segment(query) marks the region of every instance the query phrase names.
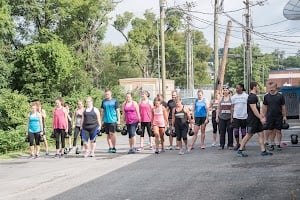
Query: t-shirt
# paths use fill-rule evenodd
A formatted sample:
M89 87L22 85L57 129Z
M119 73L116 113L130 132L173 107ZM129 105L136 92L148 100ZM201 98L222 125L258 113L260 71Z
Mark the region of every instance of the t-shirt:
M256 104L256 109L257 107L258 112L260 112L260 105L257 95L253 93L250 93L248 97L247 107L248 115L247 121L248 120L259 120L259 118L257 118L257 117L254 113L250 106L250 104Z
M282 94L278 93L277 93L273 95L269 93L265 95L264 98L263 104L266 105L267 105L267 117L275 118L280 117L282 117L282 106L285 105L285 100Z
M172 99L170 99L167 104L167 106L169 110L169 114L168 119L172 119L172 112L173 108L177 107L176 106L176 102Z
M118 121L117 111L115 110L119 109L119 102L115 99L113 98L109 100L108 99L104 99L102 102L101 107L104 111L104 115L103 119L104 123L117 123Z
M244 92L240 94L236 94L231 97L232 104L234 105L233 118L240 119L247 119L247 105L248 95Z

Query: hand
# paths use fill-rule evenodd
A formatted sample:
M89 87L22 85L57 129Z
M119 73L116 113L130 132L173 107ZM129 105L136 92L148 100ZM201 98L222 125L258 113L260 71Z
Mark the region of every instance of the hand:
M216 118L216 122L219 123L219 118Z
M265 124L266 122L266 120L263 116L260 120L262 124Z
M283 122L286 122L287 121L287 117L283 117Z

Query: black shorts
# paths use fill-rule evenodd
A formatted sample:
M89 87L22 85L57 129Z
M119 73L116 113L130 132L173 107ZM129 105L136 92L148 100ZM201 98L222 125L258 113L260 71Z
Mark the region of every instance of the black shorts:
M104 123L104 129L106 134L113 133L117 132L116 131L116 125L118 124L114 123Z
M259 119L254 119L250 120L247 120L247 133L253 134L258 133L263 131L263 126Z
M200 126L204 124L206 119L206 117L195 117L195 124L196 126Z
M246 129L247 124L247 120L245 119L238 119L234 118L233 121L232 126L234 127L232 128L237 128L237 129L241 128L242 129Z
M275 130L280 130L282 129L283 121L283 117L281 116L276 118L268 117L267 118L267 122L266 122L268 129L268 130L272 130L277 129Z

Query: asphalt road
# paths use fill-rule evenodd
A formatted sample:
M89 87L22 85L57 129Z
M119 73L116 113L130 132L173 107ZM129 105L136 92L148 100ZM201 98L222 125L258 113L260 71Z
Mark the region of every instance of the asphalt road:
M286 144L282 151L274 151L274 156L260 157L256 135L245 148L250 157L245 158L237 157L235 151L225 150L219 150L215 147L210 147L211 141L211 128L208 127L207 136L207 147L204 151L198 148L185 155L178 155L178 151L174 150L156 155L152 151L147 149L140 153L132 155L127 155L128 145L128 137L118 136L118 142L119 146L117 154L106 154L106 142L103 138L99 140L95 158L84 158L80 156L71 155L66 158L56 159L46 156L33 160L29 160L24 157L12 160L0 161L0 182L1 186L0 199L67 199L74 200L79 199L116 200L161 199L216 200L221 199L228 200L245 199L282 200L295 198L300 200L300 145L291 145L289 139L291 133L300 133L300 125L299 120L292 120L290 124L290 129L285 131L283 140Z

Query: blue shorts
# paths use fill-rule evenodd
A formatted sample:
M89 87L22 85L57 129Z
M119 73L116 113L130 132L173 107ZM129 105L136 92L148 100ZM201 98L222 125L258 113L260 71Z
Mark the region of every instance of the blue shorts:
M89 139L92 142L96 142L97 131L99 127L100 126L96 126L96 127L89 129L90 128L86 129L83 128L81 132L82 139L83 143L87 143Z

